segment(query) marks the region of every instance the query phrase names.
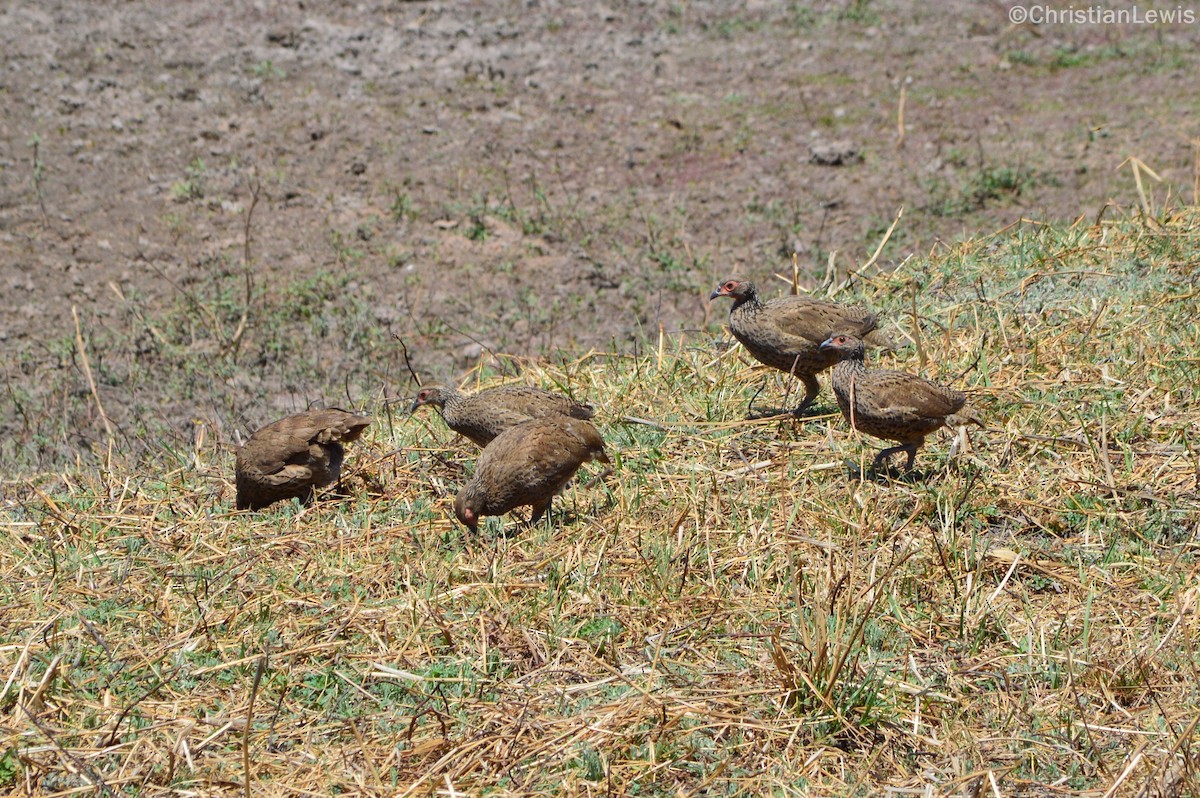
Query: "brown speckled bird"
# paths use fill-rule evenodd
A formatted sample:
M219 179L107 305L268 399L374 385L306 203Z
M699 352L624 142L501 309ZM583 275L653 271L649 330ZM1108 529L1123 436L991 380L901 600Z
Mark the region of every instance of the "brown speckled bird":
M343 443L355 440L371 422L371 418L334 408L303 412L269 424L256 431L236 452L236 509L260 509L275 502L295 497L307 502L311 499L316 489L339 481L344 454Z
M409 412L415 412L420 406L433 405L438 408L448 427L483 447L508 428L532 419L555 415L563 415L585 420L594 417L594 409L561 394L531 386L509 385L485 389L473 394L465 394L451 387L443 385L431 385L420 388Z
M821 344L821 349L839 360L832 374L832 388L842 412L853 428L878 438L896 442L900 445L882 450L873 461L872 470L877 470L894 452L907 452L906 472L912 470L917 450L923 445L925 437L948 423L980 423L965 406L966 397L963 393L919 376L893 370L869 369L864 364L865 342L853 332L840 331L833 334Z
M583 463L596 460L606 464L610 463L600 432L588 421L560 415L523 422L502 432L485 447L478 460L472 477L456 496L455 515L473 533L477 533L480 519L485 516L502 515L520 506L531 505L532 513L529 524L534 524L547 512L555 495L564 487Z
M833 330L850 330L875 345L892 348L893 344L882 331L875 330L876 316L861 307L841 304L805 296L784 296L762 303L753 282L730 279L722 282L708 298L729 297L734 300L729 313L730 331L754 358L765 365L796 376L804 384L805 393L801 403L791 413L799 417L813 402L821 389L815 375L834 365L837 360L833 353L821 350L821 344Z

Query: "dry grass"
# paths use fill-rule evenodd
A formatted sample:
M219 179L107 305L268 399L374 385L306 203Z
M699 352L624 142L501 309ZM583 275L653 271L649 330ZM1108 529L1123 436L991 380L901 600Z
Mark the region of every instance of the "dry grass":
M242 794L275 795L831 794L1177 796L1200 793L1191 741L1200 703L1196 639L1200 633L1197 359L1195 268L1200 216L1184 212L1155 222L1048 228L1026 225L857 280L837 297L862 296L908 343L894 363L968 388L989 429L935 437L917 459L922 478L886 483L849 481L844 458L869 462L877 442L853 436L833 413L802 422L740 420L755 389L778 398L786 383L700 335L668 336L643 357L591 353L561 364L523 363L523 378L595 402L618 469L602 485L570 487L545 524L521 531L513 518L490 520L477 541L455 525L449 504L475 454L429 414L409 418L374 405L377 423L350 453L352 498L247 515L231 512L230 443L195 435L193 447L135 465L31 475L6 483L0 563L0 784L20 794Z

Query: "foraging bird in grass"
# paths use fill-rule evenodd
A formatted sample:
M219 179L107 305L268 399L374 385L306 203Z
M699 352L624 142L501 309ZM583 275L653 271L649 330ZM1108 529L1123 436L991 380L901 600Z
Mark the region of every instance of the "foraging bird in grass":
M529 524L534 525L550 508L553 497L566 485L583 463L596 460L609 465L603 439L595 426L586 420L559 415L523 422L502 432L483 449L471 478L456 496L455 517L473 533L477 533L480 519L485 516L502 515L520 506L531 505L532 513Z
M785 296L761 302L753 282L729 279L723 282L710 294L709 301L719 297L730 297L733 301L729 314L729 324L732 334L756 360L768 366L796 376L803 384L805 392L801 402L791 413L798 418L813 402L821 389L815 375L834 365L837 360L833 353L822 349L821 344L832 330L849 330L875 345L893 349L893 344L884 333L875 329L877 317L860 306L846 305L805 296Z
M287 417L267 425L256 431L237 451L235 471L237 492L236 509L261 509L277 501L298 498L305 502L311 501L316 489L339 481L344 454L343 443L355 440L372 421L369 417L334 408L309 411Z
M562 394L530 386L508 385L485 389L473 394L465 394L451 387L443 385L429 385L419 390L412 405L410 413L427 404L438 408L448 427L483 447L508 428L532 419L555 415L563 415L585 420L593 417L595 412L592 406L580 403Z
M923 445L926 436L947 424L958 425L969 422L983 426L969 408L964 409L967 397L963 393L919 376L892 370L868 369L865 364L865 342L854 332L840 331L832 334L819 347L838 361L832 372L832 388L842 413L854 429L899 444L881 451L873 462L872 471L876 470L894 453L907 452L906 472L912 470L917 450Z

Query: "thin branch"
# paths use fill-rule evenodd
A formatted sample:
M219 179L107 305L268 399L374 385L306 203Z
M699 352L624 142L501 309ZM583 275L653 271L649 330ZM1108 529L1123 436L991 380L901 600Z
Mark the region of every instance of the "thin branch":
M404 359L405 366L409 373L412 380L419 388L423 383L413 368L407 346L403 338L397 334L393 334L393 339L397 341L401 348Z
M225 347L225 351L231 351L236 355L246 328L252 302L253 292L253 263L251 255L252 227L252 218L261 194L261 181L256 175L252 178L251 189L251 200L245 216L243 234L243 265L245 277L245 294L242 313L237 327L233 335Z
M73 305L72 311L75 327L77 348L90 389L107 434L109 451L109 465L111 465L111 454L114 441L114 430L109 418L103 406L90 365L82 335L77 306Z
M267 649L258 659L251 687L244 732L242 741L243 779L244 794L245 798L251 798L251 792L250 787L252 775L250 766L249 743L252 727L254 706L258 690L268 662L269 642Z

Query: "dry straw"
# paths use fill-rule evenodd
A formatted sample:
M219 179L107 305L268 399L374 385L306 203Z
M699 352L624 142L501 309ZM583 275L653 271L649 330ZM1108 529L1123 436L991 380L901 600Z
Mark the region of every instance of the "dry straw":
M378 422L348 455L347 498L234 514L227 448L209 438L165 462L30 476L7 484L0 558L0 784L15 794L60 795L835 795L1194 795L1198 636L1196 394L1198 336L1194 319L1197 216L1177 213L1150 229L1130 223L1052 228L1029 224L850 281L844 290L879 310L898 337L918 337L930 358L923 368L911 346L888 356L890 363L966 389L989 427L931 437L914 480L854 482L844 461L869 462L877 442L851 434L823 390L824 413L805 420L742 421L751 394L786 390L787 377L758 368L735 347L718 354L704 335L666 336L650 358L592 352L558 365L520 360L521 381L562 388L594 404L618 469L601 483L572 485L546 522L525 530L517 518L490 519L478 540L465 537L449 508L476 455L430 414L409 418L371 407ZM499 382L485 367L476 382Z

